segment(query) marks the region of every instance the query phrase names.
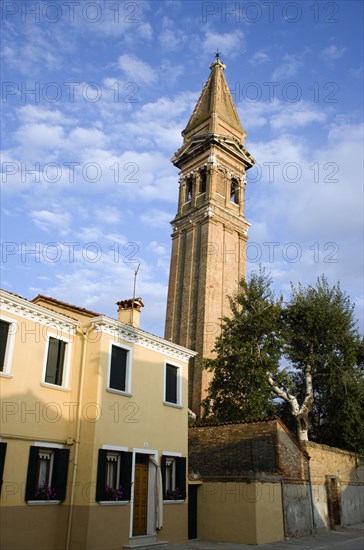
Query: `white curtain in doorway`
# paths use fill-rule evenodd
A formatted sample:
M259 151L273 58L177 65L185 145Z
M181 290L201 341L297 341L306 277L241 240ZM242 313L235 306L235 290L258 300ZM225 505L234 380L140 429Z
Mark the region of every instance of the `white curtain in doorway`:
M155 498L155 524L156 530L162 529L163 525L163 493L162 480L161 469L158 463L154 458L150 456L149 459L152 464L156 467L156 475Z

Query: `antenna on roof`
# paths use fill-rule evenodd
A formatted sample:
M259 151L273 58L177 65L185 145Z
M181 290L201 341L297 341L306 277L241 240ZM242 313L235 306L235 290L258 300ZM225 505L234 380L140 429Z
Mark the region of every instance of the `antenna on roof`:
M137 276L140 266L140 261L134 273L134 282L133 291L132 304L131 321L131 325L134 326L133 324L134 314L134 307L136 288L136 282Z

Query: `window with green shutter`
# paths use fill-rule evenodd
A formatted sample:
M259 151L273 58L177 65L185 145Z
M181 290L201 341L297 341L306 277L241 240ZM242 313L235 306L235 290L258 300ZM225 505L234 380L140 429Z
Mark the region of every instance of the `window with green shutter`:
M7 446L7 443L3 442L0 442L0 494L3 482L3 475L5 463L5 459Z
M61 386L63 382L65 355L67 343L65 341L52 337L49 338L45 380L43 380L47 383Z
M132 348L122 345L112 344L111 347L109 369L107 389L108 389L117 393L121 392L130 394L131 390L130 384L131 378L132 352Z
M96 483L96 502L109 501L129 501L131 498L131 485L132 463L132 452L118 451L103 449L99 449L98 458L97 478Z
M25 501L30 501L34 500L43 501L65 501L68 472L69 456L69 449L53 448L34 446L30 446L25 496Z
M163 488L163 498L166 500L186 500L186 457L170 456L163 455L161 461L161 469Z
M180 404L179 401L179 367L167 363L165 367L165 402L173 404Z
M8 338L9 330L10 323L6 322L7 321L0 320L0 371L3 372L4 370L5 364L6 350L8 342Z

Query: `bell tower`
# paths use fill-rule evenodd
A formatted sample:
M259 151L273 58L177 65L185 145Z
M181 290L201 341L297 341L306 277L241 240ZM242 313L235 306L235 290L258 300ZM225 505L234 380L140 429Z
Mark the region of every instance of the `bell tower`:
M198 357L211 358L215 340L220 332L220 319L229 313L229 303L227 297L234 294L241 279L246 273L246 243L249 224L244 215L245 173L256 162L244 146L245 133L238 116L224 74L225 66L216 53L216 59L210 66L211 72L189 121L183 133L183 144L171 160L180 170L178 211L172 223L172 249L165 332L165 338L173 342L190 348L198 352ZM189 380L189 407L198 415L212 374L200 368L197 357L190 365Z

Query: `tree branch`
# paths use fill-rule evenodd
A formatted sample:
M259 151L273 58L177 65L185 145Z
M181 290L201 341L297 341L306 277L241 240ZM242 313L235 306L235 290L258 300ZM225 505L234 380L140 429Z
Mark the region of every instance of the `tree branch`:
M297 417L300 412L300 408L296 397L290 394L279 387L274 381L272 377L268 371L268 381L273 390L276 394L276 395L280 397L287 402L290 407L291 410L293 415Z

